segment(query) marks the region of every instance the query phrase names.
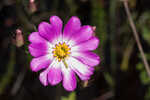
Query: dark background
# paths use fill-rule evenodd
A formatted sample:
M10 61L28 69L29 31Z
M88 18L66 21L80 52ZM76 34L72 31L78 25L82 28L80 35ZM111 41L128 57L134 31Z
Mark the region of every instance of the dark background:
M0 3L0 100L150 100L150 79L147 74L144 66L138 49L135 41L124 9L123 2L118 0L36 0L31 3L30 0L1 0ZM35 73L30 70L30 62L32 58L28 51L27 47L29 43L28 36L31 32L36 31L38 24L42 21L48 21L50 16L57 15L66 23L68 19L72 16L77 16L80 18L83 25L90 24L88 25L96 26L96 30L95 34L100 40L100 44L99 48L95 51L101 58L101 63L97 66L94 74L89 81L87 85L85 85L86 83L79 80L77 89L73 92L69 92L65 91L61 84L54 86L50 86L44 87L40 82L38 78L40 72ZM149 63L150 61L150 0L129 0L129 5L132 15L132 17L136 25L145 54ZM24 44L20 46L15 45L22 40L17 40L16 28L22 30L22 35L24 39Z

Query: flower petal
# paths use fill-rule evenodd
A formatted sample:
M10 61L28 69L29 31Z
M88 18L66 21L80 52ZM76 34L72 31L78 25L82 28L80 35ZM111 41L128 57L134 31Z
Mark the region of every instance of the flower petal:
M94 50L98 47L99 41L99 39L95 37L92 37L88 40L83 42L76 45L71 48L71 52L78 51L85 51Z
M49 85L48 84L47 77L48 77L47 75L48 71L46 70L42 72L41 71L39 78L40 82L45 86Z
M73 91L76 87L77 83L76 82L76 78L74 73L70 68L66 68L64 64L62 62L61 67L62 67L63 81L63 87L68 91Z
M61 67L59 66L61 66L60 62L59 62L56 60L52 62L55 62L51 64L50 67L48 74L48 80L51 85L56 85L61 82L62 78L61 71Z
M84 25L86 26L81 27L79 31L75 34L72 36L70 40L74 40L75 42L75 44L77 44L81 42L85 41L91 38L93 33L94 33L92 27L88 25Z
M44 38L52 43L52 42L58 38L57 36L58 32L57 34L57 29L53 26L50 24L46 22L43 22L39 24L38 30L40 35Z
M96 54L92 52L87 51L85 52L72 52L71 56L75 57L76 58L80 61L89 66L95 66L99 64L100 62L100 57L96 55Z
M44 68L48 67L52 60L53 56L50 54L47 55L38 57L39 58L33 58L30 64L31 70L36 72Z
M43 43L47 42L45 39L40 36L38 32L32 32L29 36L28 40L32 43L42 43L45 42Z
M50 22L53 28L53 30L56 30L53 32L56 32L52 34L55 34L55 37L53 37L57 39L54 39L53 43L56 44L60 43L58 42L62 43L62 29L63 23L61 19L57 16L54 16L50 17Z
M66 38L67 40L80 29L81 25L80 19L78 17L72 16L74 17L71 17L69 21L67 23L64 28L63 37L64 41Z
M32 43L28 46L30 54L35 57L38 57L43 55L48 54L48 50L49 48L47 47L49 46L44 43Z
M76 71L76 73L81 79L82 80L88 80L91 74L92 76L94 69L93 67L90 67L84 64L78 60L72 57L69 57L66 61L67 63L71 68L75 73Z
M63 22L62 21L58 16L52 16L51 18L50 16L50 21L51 25L55 27L56 30L58 35L61 33L62 29Z

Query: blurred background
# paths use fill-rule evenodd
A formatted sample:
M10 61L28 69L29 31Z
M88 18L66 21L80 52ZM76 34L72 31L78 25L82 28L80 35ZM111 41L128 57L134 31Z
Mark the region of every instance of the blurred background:
M144 66L138 49L135 41L123 6L123 2L116 0L0 0L0 100L150 100L150 79L147 74ZM54 86L50 86L44 87L40 82L38 78L40 72L35 73L30 70L30 62L32 58L28 51L27 47L29 43L28 39L28 35L32 32L37 30L38 24L42 21L48 21L50 16L57 15L66 23L68 19L72 16L77 16L80 18L83 25L89 25L96 26L95 35L100 39L100 43L99 48L95 51L101 58L101 63L97 66L94 74L89 81L83 82L78 79L78 84L77 89L73 92L69 92L65 91L61 84ZM142 45L148 62L150 62L150 0L129 0L129 5L132 15L132 17L136 25L137 30L139 34Z

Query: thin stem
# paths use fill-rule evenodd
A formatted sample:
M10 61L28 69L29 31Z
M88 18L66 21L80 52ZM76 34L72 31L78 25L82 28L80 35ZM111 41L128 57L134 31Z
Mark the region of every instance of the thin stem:
M143 48L140 41L136 28L132 18L131 15L128 5L128 0L123 0L124 7L127 15L128 17L129 23L132 29L133 33L135 39L139 50L142 57L143 62L147 72L147 73L150 78L150 68L146 58L144 54Z
M63 62L66 68L68 68L68 66L65 60L66 59L62 59Z
M113 97L114 95L112 91L108 91L108 92L99 97L93 100L107 100Z

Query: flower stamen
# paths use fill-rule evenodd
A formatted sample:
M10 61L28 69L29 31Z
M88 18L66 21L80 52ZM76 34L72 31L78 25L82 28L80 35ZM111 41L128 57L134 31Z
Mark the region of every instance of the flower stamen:
M60 43L58 44L56 44L53 52L53 56L57 58L59 62L60 62L62 59L64 63L64 59L69 56L70 52L70 49L67 44L66 46L66 43L61 43L63 44Z

